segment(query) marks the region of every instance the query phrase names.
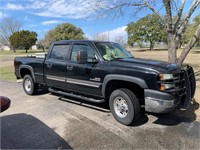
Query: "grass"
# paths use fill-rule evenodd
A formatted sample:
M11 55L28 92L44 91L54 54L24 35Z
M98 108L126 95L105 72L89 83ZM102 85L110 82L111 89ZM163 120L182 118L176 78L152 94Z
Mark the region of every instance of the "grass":
M4 55L2 56L7 55L26 55L38 53L42 53L44 51L41 49L37 50L28 50L27 54L25 50L16 50L16 52L10 51L8 51L0 50L0 56Z
M0 67L0 80L1 80L16 81L16 78L14 74L14 67L12 66L7 66L5 67Z

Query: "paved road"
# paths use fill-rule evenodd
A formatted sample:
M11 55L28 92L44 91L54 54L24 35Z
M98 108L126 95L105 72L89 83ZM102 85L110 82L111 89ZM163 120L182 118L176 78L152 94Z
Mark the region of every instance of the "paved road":
M162 149L200 149L200 123L189 118L177 116L175 112L167 115L163 115L143 114L141 119L137 123L130 127L122 125L115 121L105 105L98 105L82 103L75 100L64 98L60 100L58 96L43 92L36 96L28 96L23 91L21 83L8 82L4 81L0 81L0 95L9 97L12 101L11 107L6 111L1 114L1 148L17 148L46 149L44 148L53 149L61 148L84 149Z

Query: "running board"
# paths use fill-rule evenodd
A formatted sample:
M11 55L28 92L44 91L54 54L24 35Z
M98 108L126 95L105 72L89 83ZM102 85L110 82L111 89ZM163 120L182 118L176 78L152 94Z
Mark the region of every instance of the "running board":
M64 96L68 96L73 98L77 98L83 100L95 103L103 103L106 101L103 99L96 99L83 96L74 94L72 93L68 93L60 90L56 90L52 88L47 89L49 90L49 92L55 93L61 95L61 99L63 95Z

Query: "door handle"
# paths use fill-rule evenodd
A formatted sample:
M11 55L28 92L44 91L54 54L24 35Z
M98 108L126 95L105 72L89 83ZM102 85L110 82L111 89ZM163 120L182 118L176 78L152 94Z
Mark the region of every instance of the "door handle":
M47 67L50 68L52 67L52 64L51 63L47 63Z
M73 66L67 66L67 70L72 70L73 68Z

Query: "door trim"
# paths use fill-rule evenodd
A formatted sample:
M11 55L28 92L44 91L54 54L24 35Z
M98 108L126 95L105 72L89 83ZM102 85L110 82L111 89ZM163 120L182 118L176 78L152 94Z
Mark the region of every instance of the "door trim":
M98 88L100 87L101 83L90 81L81 80L69 78L67 78L67 83L70 83L80 85L93 87Z
M58 81L63 82L74 84L86 86L97 88L99 88L102 84L98 82L90 81L81 80L77 79L68 78L56 76L48 75L46 75L46 78L50 80L54 80Z

